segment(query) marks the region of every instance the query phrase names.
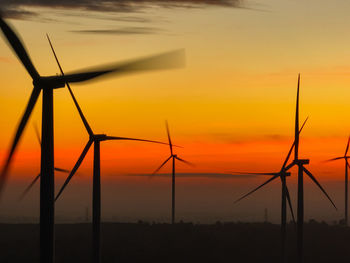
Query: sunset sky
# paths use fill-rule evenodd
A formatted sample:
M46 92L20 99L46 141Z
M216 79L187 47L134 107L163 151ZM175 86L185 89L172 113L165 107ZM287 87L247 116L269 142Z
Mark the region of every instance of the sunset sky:
M166 141L165 120L168 120L173 143L185 147L176 149L179 156L194 163L195 167L178 164L177 171L184 174L177 181L177 219L200 221L229 220L262 221L265 207L269 209L271 221L279 222L280 184L278 180L235 206L233 201L268 178L264 177L238 177L221 176L232 171L270 172L279 170L293 140L297 74L301 72L300 120L309 119L301 135L300 156L311 160L309 168L334 199L340 210L335 211L317 188L307 178L305 189L306 217L329 221L342 219L343 214L344 162L324 163L323 160L343 155L350 132L349 116L350 112L350 68L349 1L299 0L211 1L172 1L171 5L165 1L127 1L121 6L108 6L104 1L82 0L73 5L68 1L59 1L60 6L52 6L49 1L34 1L31 6L20 0L12 2L5 0L0 6L6 10L7 19L20 35L40 75L53 75L59 72L45 35L49 34L65 72L91 66L124 60L180 48L186 48L186 68L103 79L89 83L71 86L94 132L114 135ZM170 177L163 176L147 177L169 156L169 149L165 146L131 142L103 142L101 156L104 218L128 221L140 219L166 221L170 214ZM14 161L5 194L0 204L0 216L38 217L38 185L21 204L17 202L18 196L40 170L40 148L34 134L33 123L41 124L41 100L39 100L22 138ZM0 107L2 119L0 123L0 161L4 159L16 128L32 90L32 81L3 37L0 42ZM55 165L67 169L72 168L88 139L87 134L66 88L55 91ZM84 215L85 208L91 204L92 150L57 205L57 218L75 218ZM296 174L294 169L289 181L294 204L296 204ZM56 189L61 185L67 175L56 173ZM171 171L170 163L159 172L165 175Z

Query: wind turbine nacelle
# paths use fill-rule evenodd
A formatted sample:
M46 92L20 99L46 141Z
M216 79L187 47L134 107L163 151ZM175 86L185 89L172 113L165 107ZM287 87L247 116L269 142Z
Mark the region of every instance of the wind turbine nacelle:
M310 162L310 160L308 159L300 159L299 158L298 163L302 165L309 164Z
M49 88L54 89L61 88L65 87L65 81L60 78L59 78L56 76L50 76L48 77L40 77L39 79L33 80L33 83L34 87L37 87L41 89L45 89Z
M96 134L93 136L94 140L101 141L103 141L107 139L107 135L105 134Z

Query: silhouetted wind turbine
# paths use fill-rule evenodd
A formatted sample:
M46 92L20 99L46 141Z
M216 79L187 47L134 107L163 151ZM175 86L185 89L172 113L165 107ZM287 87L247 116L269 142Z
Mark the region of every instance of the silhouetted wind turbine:
M300 73L298 76L297 93L296 104L295 127L295 136L294 159L291 164L288 165L285 170L287 171L294 166L298 166L298 199L297 212L298 210L297 217L297 248L298 252L297 259L299 263L303 262L303 234L304 212L304 199L303 178L303 174L306 173L311 179L320 189L325 195L335 208L337 209L334 203L322 186L308 169L303 166L309 163L309 159L299 159L299 152L298 154L299 146L299 100L300 78Z
M348 167L350 167L349 163L348 162L348 158L350 158L350 156L347 156L348 150L349 150L350 136L349 137L344 155L344 156L333 158L326 161L328 162L343 159L344 159L345 163L345 215L344 222L347 227L348 224Z
M31 189L33 187L40 177L40 172L34 179L23 192L20 197L19 200L21 201ZM34 127L34 128L37 140L41 149L41 140L38 128L35 124ZM67 173L71 172L68 170L56 167L53 169L56 171Z
M92 144L94 144L93 174L93 201L92 208L93 206L92 230L93 234L92 237L93 247L92 262L99 263L101 259L100 252L100 232L101 210L101 184L100 173L101 175L100 166L100 142L105 141L117 140L138 141L154 143L168 145L166 143L150 140L121 137L109 136L102 134L95 134L92 130L79 105L74 95L68 82L66 84L69 91L80 116L89 136L90 137L84 149L74 167L61 188L55 199L56 201L60 196L80 166L85 157L89 150ZM48 35L47 36L48 40L53 53L59 68L61 72L62 76L65 76L52 44Z
M293 221L295 222L295 220L291 202L289 191L286 182L286 177L291 175L286 170L286 166L292 152L295 146L295 141L294 141L287 155L281 168L279 172L255 173L250 173L242 172L242 174L257 175L268 175L272 176L272 177L256 188L234 202L236 203L252 194L264 186L276 179L279 178L281 179L282 189L281 194L282 192L281 211L281 262L286 262L286 228L287 212L286 203L287 199L290 209ZM299 131L299 133L301 132L307 120L307 118L303 124Z
M172 159L172 202L171 219L171 223L174 224L175 222L175 160L177 160L187 164L193 166L193 164L177 156L177 154L174 154L173 151L173 145L171 141L170 133L169 130L168 123L166 120L166 127L169 144L170 150L170 156L154 171L152 175L156 174L168 161Z
M85 70L63 76L40 76L33 64L21 41L8 23L4 21L0 11L0 27L5 37L33 80L33 89L26 108L17 129L9 151L7 155L3 169L0 175L0 193L3 190L11 163L19 141L42 89L43 91L42 116L42 140L40 190L40 262L45 263L50 263L54 262L54 135L53 130L54 126L53 117L53 90L59 88L63 88L66 82L73 83L83 82L112 73L122 75L122 74L135 73L140 71L182 67L184 64L184 52L183 50L166 53L151 57L104 66L93 69Z

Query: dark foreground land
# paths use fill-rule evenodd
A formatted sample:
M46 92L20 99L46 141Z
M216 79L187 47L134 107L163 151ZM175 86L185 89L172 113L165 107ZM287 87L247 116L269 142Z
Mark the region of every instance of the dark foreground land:
M211 225L201 225L180 223L173 226L168 224L149 224L140 222L136 224L128 223L103 223L102 228L102 262L149 262L156 263L185 262L196 263L211 262L215 263L224 262L279 262L279 248L280 226L267 223L219 223ZM338 225L331 226L324 223L313 222L305 224L305 262L330 263L350 262L350 228ZM39 262L39 226L32 224L0 224L0 262L23 263ZM86 263L90 262L91 248L91 224L61 224L56 226L56 263L62 263L79 262ZM288 262L295 262L295 228L291 223L288 227Z

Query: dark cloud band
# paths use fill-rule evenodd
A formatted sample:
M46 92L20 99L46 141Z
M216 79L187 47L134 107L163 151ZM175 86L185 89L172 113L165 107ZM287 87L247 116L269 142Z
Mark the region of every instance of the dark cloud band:
M204 178L223 179L242 178L242 175L238 175L225 173L178 173L177 172L176 177L183 178ZM127 176L134 176L153 177L169 177L173 174L167 173L162 173L154 175L152 174L130 174ZM258 175L254 175L246 174L248 175L244 175L244 177L258 177Z
M133 12L154 6L159 6L171 8L178 7L190 7L213 6L242 7L242 0L168 0L73 0L75 1L67 0L2 0L0 3L0 7L3 11L5 16L9 18L27 19L40 14L24 9L27 7L43 7L52 8L75 9L108 12Z
M156 28L146 27L123 27L125 28L109 29L103 29L83 30L72 30L71 32L77 33L92 34L112 34L123 35L127 35L142 34L140 35L147 34L152 34L161 32L161 30Z

